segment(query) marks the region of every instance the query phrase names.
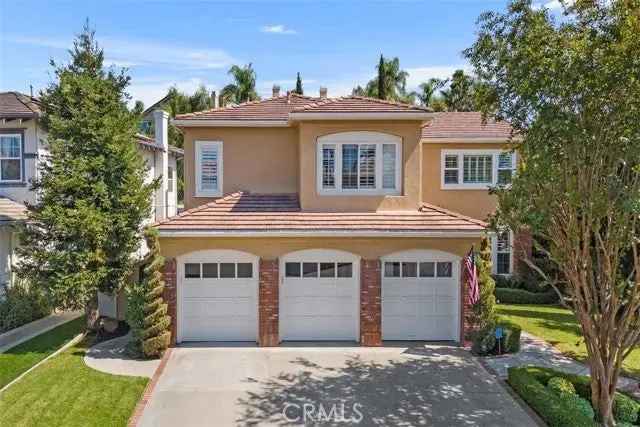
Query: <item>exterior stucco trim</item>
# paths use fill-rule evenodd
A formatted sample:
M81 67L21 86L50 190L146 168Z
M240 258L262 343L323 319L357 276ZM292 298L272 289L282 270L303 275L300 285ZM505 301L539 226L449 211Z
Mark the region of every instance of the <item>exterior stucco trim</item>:
M175 126L184 127L289 127L290 125L288 121L276 120L218 120L196 119L184 119L182 120L172 120L172 122Z
M371 231L311 231L307 232L299 231L295 232L287 231L261 231L263 232L251 231L185 230L159 230L160 237L237 237L241 238L248 237L383 237L397 237L420 238L430 237L445 238L463 238L468 237L475 238L485 236L485 230L475 231L420 231L416 232L412 231L401 232Z

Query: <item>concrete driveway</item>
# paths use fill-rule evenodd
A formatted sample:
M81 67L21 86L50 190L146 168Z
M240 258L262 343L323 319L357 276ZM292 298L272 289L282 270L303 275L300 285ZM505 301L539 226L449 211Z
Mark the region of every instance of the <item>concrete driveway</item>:
M397 346L380 348L297 346L273 348L201 346L179 347L174 350L143 414L139 426L237 426L251 425L268 426L313 425L410 426L418 425L437 426L533 426L537 425L500 385L464 350L457 347L413 344L409 347Z

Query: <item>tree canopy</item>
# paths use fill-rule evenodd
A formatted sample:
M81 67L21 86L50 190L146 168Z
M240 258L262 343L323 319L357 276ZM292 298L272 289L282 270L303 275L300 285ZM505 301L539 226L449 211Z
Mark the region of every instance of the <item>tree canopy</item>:
M381 55L377 67L376 65L377 76L368 82L365 88L357 85L352 92L353 95L364 96L387 100L413 103L413 95L406 92L406 80L409 74L400 68L400 63L398 58L386 59Z
M558 268L565 280L566 304L576 313L585 339L592 376L592 403L604 425L613 425L612 401L622 361L637 343L640 333L640 249L639 245L640 183L640 46L640 2L636 0L614 0L606 2L579 0L566 8L566 15L558 22L544 9L533 8L530 0L515 0L510 3L505 13L488 12L480 16L478 40L465 53L482 83L478 98L483 110L511 123L517 135L514 144L521 164L510 187L496 190L499 202L495 225L531 232L537 240L545 239L546 246L537 245Z
M111 292L121 289L128 279L135 261L134 255L141 241L143 221L150 216L151 198L157 182L145 183L146 167L138 151L135 137L137 116L127 109L129 77L123 72L103 67L104 54L95 41L95 33L86 25L74 43L69 64L59 66L52 61L56 78L41 94L42 124L47 133L48 160L40 163L40 177L32 186L39 196L34 204L28 204L27 220L21 227L17 274L47 292L56 308L77 309L94 303L98 291Z
M299 95L304 95L302 81L299 71L297 74L296 82L296 86L294 91L293 92Z
M234 81L223 88L221 92L221 99L225 105L230 102L238 104L259 99L259 97L256 91L256 74L250 63L243 67L234 64L227 73L232 76Z

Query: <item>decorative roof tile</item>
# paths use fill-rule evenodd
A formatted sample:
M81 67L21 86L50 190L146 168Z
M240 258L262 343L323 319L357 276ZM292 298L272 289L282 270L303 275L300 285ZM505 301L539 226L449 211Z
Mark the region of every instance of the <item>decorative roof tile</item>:
M437 113L432 121L426 124L422 129L422 139L427 139L432 140L441 138L452 139L457 138L464 139L483 138L508 139L512 133L512 127L506 122L497 122L489 117L485 123L480 112L444 112L442 113Z
M160 231L219 232L223 233L244 232L286 232L290 233L303 232L370 232L389 233L442 232L454 234L460 232L482 232L486 227L487 223L434 206L426 204L413 211L345 212L327 212L301 211L297 194L254 194L246 192L238 192L226 196L207 204L185 211L178 215L156 224Z

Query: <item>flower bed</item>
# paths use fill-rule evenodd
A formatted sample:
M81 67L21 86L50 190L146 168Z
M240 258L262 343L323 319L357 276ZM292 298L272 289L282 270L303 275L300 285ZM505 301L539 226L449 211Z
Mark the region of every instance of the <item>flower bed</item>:
M508 382L515 391L552 427L570 427L595 426L599 425L594 420L595 412L590 404L591 394L589 377L565 373L547 368L531 366L510 368L508 372ZM640 403L624 394L617 392L614 398L614 416L619 426L640 425L639 413L640 409Z

